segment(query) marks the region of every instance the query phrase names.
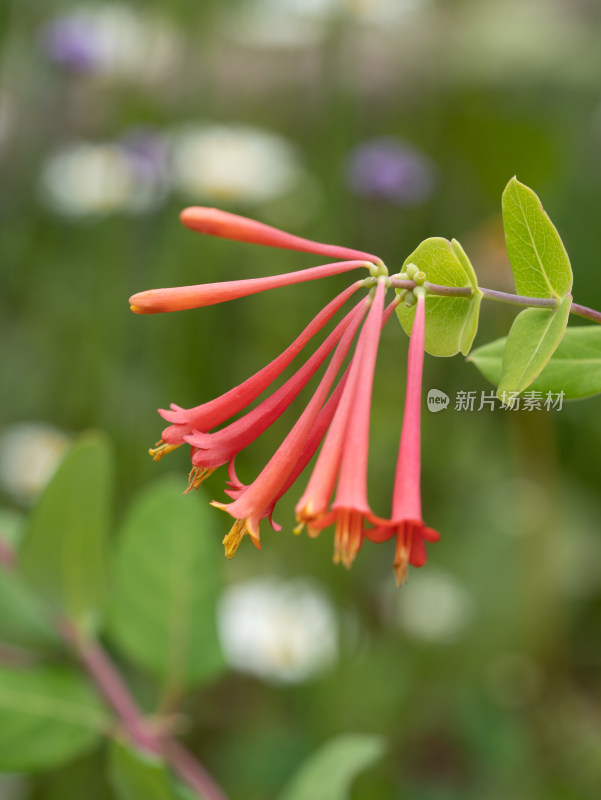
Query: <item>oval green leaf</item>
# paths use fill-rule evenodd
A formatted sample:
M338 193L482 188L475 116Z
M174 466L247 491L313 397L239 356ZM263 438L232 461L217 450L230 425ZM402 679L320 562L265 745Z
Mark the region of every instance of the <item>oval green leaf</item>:
M328 742L303 765L277 800L315 800L315 798L323 798L329 800L348 800L352 783L359 773L370 766L384 754L385 744L381 737L364 734L346 734Z
M110 719L90 686L77 674L69 670L43 667L30 670L11 670L0 668L0 771L36 771L61 765L88 751L100 742L102 734L109 728Z
M0 570L0 640L8 644L30 647L53 648L60 646L60 640L53 627L48 615L37 597L16 571Z
M179 800L180 796L174 789L173 780L164 762L157 757L140 751L120 741L112 742L109 752L109 778L118 800Z
M503 355L501 375L497 394L504 402L508 396L521 392L529 386L540 373L549 360L564 336L568 321L572 300L569 295L563 299L558 307L553 310L528 308L516 317L508 335Z
M113 466L111 450L107 440L101 433L91 432L81 436L69 451L35 507L28 522L19 555L22 572L51 610L65 616L87 630L96 627L106 592L106 554L112 496Z
M549 361L540 374L529 388L545 395L549 392L556 394L564 392L565 399L581 399L601 393L601 326L570 327L565 331L564 337ZM487 379L498 385L501 376L502 358L507 339L505 337L480 347L471 353L469 358L478 368Z
M221 532L216 529L208 502L202 503L198 495L182 495L184 480L178 476L168 476L146 488L133 505L123 527L116 554L109 632L115 642L131 660L165 682L166 690L176 692L215 676L223 665L216 629L216 601L222 585L221 573L222 555L220 547Z
M444 238L434 237L423 241L403 264L403 271L411 262L427 274L427 282L454 287L466 287L471 286L474 291L472 297L447 297L428 294L426 298L426 318L425 351L435 356L453 356L459 352L468 353L477 330L481 295L478 290L474 270L458 242L450 242ZM404 330L409 335L411 331L415 314L415 306L409 308L402 303L397 307L397 315Z
M517 292L522 295L534 297L544 297L561 299L571 291L573 279L569 258L558 232L546 213L537 195L528 187L521 183L514 176L507 185L502 195L502 209L507 251L511 265Z
M3 565L0 569L0 640L8 644L30 647L53 647L59 644L59 638L54 629L52 623L39 600L16 569L16 546L20 538L25 522L23 515L6 509L0 509L0 545L2 549Z

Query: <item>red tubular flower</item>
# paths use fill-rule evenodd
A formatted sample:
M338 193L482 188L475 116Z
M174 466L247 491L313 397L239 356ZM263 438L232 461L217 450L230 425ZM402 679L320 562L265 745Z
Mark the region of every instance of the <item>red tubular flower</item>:
M191 486L197 488L212 470L228 462L239 452L251 443L278 419L322 364L357 316L362 316L365 300L361 300L341 321L304 365L275 392L243 417L215 433L195 432L183 438L194 447L192 461L194 468L191 474Z
M242 383L215 399L190 409L185 409L172 405L171 410L158 410L164 419L172 424L163 431L161 443L150 452L157 461L164 453L184 443L184 437L194 431L207 432L238 413L256 399L287 367L304 347L331 319L353 293L363 284L359 281L351 285L322 309L297 338L276 359Z
M383 311L384 287L380 282L369 317L364 327L353 359L344 391L305 491L296 507L298 531L306 524L309 535L314 536L322 529L335 521L337 525L335 560L342 560L348 567L358 549L357 542L362 540L364 515L371 514L367 500L367 462L369 411L375 362L381 329L397 306L396 300ZM340 478L336 499L336 509L329 510L330 499L345 459L344 476ZM362 521L360 526L356 525L358 517ZM347 435L351 435L346 448Z
M406 582L408 564L418 567L426 563L425 541L435 542L441 538L438 532L425 526L422 516L420 481L421 466L420 443L421 394L424 354L425 321L425 293L417 292L417 306L410 339L406 396L402 430L394 486L391 519L366 534L373 541L382 541L396 535L397 541L394 569L398 586Z
M370 415L374 376L381 329L399 302L398 298L385 309L384 302L388 282L386 268L378 258L362 251L310 241L245 218L214 209L197 207L184 210L181 221L193 230L238 241L309 252L344 260L282 275L202 285L153 290L132 295L130 302L135 313L153 313L194 308L234 299L269 289L338 274L360 267L368 267L372 280L356 282L331 301L287 348L268 365L220 397L187 410L174 405L159 412L169 424L157 449L151 452L156 459L185 442L192 446L192 468L188 490L195 488L218 466L229 463L229 503L212 503L228 512L236 521L224 540L227 556L231 558L245 534L260 548L259 523L267 516L275 529L272 516L276 502L291 488L324 440L306 489L295 508L300 530L305 524L312 537L328 525L335 524L335 561L350 567L365 538L381 542L396 536L395 574L399 585L406 580L408 563L420 567L426 560L425 541L436 541L440 534L425 526L422 517L420 489L420 411L425 329L425 291L416 287L417 307L410 342L406 400L390 521L377 518L368 504L367 485ZM331 361L305 409L269 462L250 485L243 485L236 476L234 462L236 454L253 441L282 414L329 356ZM252 410L220 430L212 429L232 418L260 396L360 286L374 286L371 299L363 298L338 324L302 366L286 382ZM332 389L369 307L351 360L336 387Z
M226 555L230 558L234 555L243 536L248 533L257 547L259 547L259 522L267 515L286 484L289 477L298 466L299 459L306 455L304 450L336 376L340 369L349 350L367 306L363 302L344 332L321 381L304 411L269 462L252 484L238 492L235 500L228 504L213 502L214 506L224 509L236 520L230 532L225 538Z
M192 309L217 304L275 288L313 280L338 274L362 267L367 269L372 265L366 261L353 260L333 263L294 272L268 277L198 285L147 290L133 295L129 301L132 312L139 314L151 314Z
M306 491L297 506L297 520L308 524L309 532L313 534L332 523L336 524L334 560L350 567L363 542L366 520L373 516L367 497L367 471L371 399L378 345L384 318L384 305L385 287L383 282L379 282L370 314L363 329L344 394ZM337 476L338 484L335 501L330 512L328 506Z
M319 243L286 233L280 230L256 221L214 208L200 207L191 207L184 210L180 216L182 223L193 230L207 234L238 241L317 254L339 259L363 259L378 264L382 263L379 258L371 254L353 249L339 246Z

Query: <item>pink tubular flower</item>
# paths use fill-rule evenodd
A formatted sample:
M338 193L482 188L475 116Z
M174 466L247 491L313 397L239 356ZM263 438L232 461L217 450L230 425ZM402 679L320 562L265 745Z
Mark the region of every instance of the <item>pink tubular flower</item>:
M194 468L191 474L191 485L196 489L212 470L228 462L239 452L246 447L277 420L308 382L352 324L355 318L362 315L365 300L361 300L358 305L347 314L303 366L274 393L246 415L215 433L194 432L184 438L194 449L192 460Z
M267 290L313 280L338 274L362 267L368 269L371 265L366 261L353 260L333 263L281 275L268 277L198 285L147 290L134 295L129 299L131 310L138 314L151 314L192 309L229 301Z
M253 483L236 493L236 497L232 503L226 504L213 502L214 506L224 509L236 520L230 532L225 538L226 555L230 558L234 555L243 536L248 533L257 547L259 547L259 521L269 513L291 474L296 470L299 460L306 456L305 447L326 401L328 394L349 350L366 309L365 303L361 303L358 312L354 314L341 339L321 381L304 411L274 455Z
M421 393L424 355L425 322L425 294L417 291L417 306L410 339L406 396L402 430L394 486L391 519L366 534L373 541L383 541L396 535L397 542L394 568L397 584L402 585L407 579L408 564L418 567L426 563L425 541L435 542L441 538L438 532L425 526L422 517L420 482L421 465L420 446Z
M377 352L382 326L386 320L384 305L385 285L379 281L371 311L361 335L344 392L306 490L296 507L297 518L301 525L306 524L311 535L335 522L336 527L334 560L349 568L362 544L365 532L365 521L373 516L367 497L367 472L371 399ZM337 478L338 484L335 501L330 511L328 507Z
M334 315L350 297L363 283L357 281L341 293L322 309L297 338L277 357L269 364L242 383L215 399L190 409L185 409L172 405L170 410L158 410L164 419L172 424L163 431L161 442L151 452L155 460L159 460L162 455L185 442L184 437L195 431L206 432L229 419L253 402L287 367L311 339L331 320Z
M319 243L286 233L280 230L256 221L214 208L202 207L189 207L181 213L180 218L183 224L195 231L232 240L316 254L338 259L361 259L380 264L380 259L372 254L349 248Z
M375 256L362 251L310 241L240 216L210 208L194 207L183 211L181 221L194 231L239 241L318 254L337 260L333 263L275 276L139 292L129 299L134 313L148 314L187 309L223 302L270 289L339 274L360 267L369 269L369 279L356 281L326 305L280 355L246 380L219 397L192 408L170 407L159 412L168 424L157 447L150 451L155 459L187 442L191 447L192 468L187 491L196 488L219 466L228 464L227 503L212 502L233 517L233 526L223 541L228 559L232 557L246 534L260 548L259 525L266 517L277 531L272 517L276 504L302 474L323 441L322 447L303 495L296 506L297 532L306 525L309 535L316 536L325 527L335 525L334 560L350 567L365 539L380 543L396 536L397 543L394 567L398 585L406 580L408 564L419 566L426 562L425 541L437 541L439 534L423 524L420 491L420 411L425 329L425 289L416 286L417 308L410 341L406 400L390 520L376 518L368 503L367 480L371 405L377 355L382 328L400 301L399 297L385 308L385 294L390 283L385 265ZM279 418L325 363L325 370L305 408L267 464L249 485L239 482L234 465L236 456ZM371 293L353 306L290 377L249 411L235 418L269 388L307 345L327 325L360 287L369 288Z

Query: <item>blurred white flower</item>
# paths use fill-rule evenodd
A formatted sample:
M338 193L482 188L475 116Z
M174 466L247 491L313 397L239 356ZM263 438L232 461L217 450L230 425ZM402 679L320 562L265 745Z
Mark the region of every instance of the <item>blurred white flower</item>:
M63 432L45 423L27 422L15 424L4 429L0 436L0 486L4 492L21 502L28 503L33 501L53 475L70 442L70 438Z
M301 683L335 663L338 647L338 622L333 606L324 592L313 583L303 579L287 581L258 579L230 586L222 596L218 611L218 622L220 639L228 663L235 669L255 675L267 681L286 683Z
M224 17L223 26L224 33L230 38L243 44L264 48L289 48L308 47L320 43L327 30L326 24L337 9L340 0L251 0L241 6L237 6Z
M176 186L188 195L200 201L259 203L273 199L286 193L297 184L302 174L295 149L290 142L274 133L243 125L208 125L187 127L174 134L173 149L173 179Z
M42 47L49 59L74 71L107 76L113 78L131 79L144 83L150 83L176 71L183 48L181 38L176 29L166 20L118 2L82 5L64 13L50 21L41 32Z
M468 591L458 584L451 576L439 571L429 569L425 571L413 570L407 584L397 595L397 619L399 624L407 633L416 638L436 643L445 643L453 641L459 636L468 624L473 613L473 600Z
M351 15L356 21L374 24L389 24L398 21L410 12L414 11L425 5L426 0L338 0L339 4L346 13Z
M250 0L244 5L226 13L223 24L224 33L229 37L244 44L257 47L282 49L314 46L320 43L333 23L340 20L351 20L358 23L385 25L397 22L411 12L424 6L428 0Z
M158 139L154 151L149 141L131 136L118 143L100 143L76 142L49 156L43 167L41 177L41 190L43 199L54 211L69 216L85 216L119 211L144 212L156 207L165 197L166 189L165 155Z

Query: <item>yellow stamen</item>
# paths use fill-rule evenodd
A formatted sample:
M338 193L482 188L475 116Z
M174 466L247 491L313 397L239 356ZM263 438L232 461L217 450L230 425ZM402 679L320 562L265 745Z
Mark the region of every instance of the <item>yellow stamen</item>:
M184 492L185 495L193 490L198 490L201 485L217 468L216 467L210 468L194 467L190 470L188 481L189 481L187 489Z
M134 305L130 305L130 310L134 313L138 314L142 314L146 312L145 311L144 309L138 306Z
M335 534L335 550L333 559L335 563L341 563L349 570L362 544L363 538L363 515L359 512L347 509L341 509L337 518Z
M397 544L394 563L392 563L398 588L408 581L408 567L410 551L410 536L405 524L402 529L397 536Z
M225 547L225 554L228 559L233 558L244 536L249 532L247 528L246 520L236 520L234 524L229 532L222 541L222 543Z
M163 456L176 449L181 445L179 444L171 444L167 443L162 440L159 440L154 448L149 449L149 453L152 457L154 461L158 462Z
M312 538L316 538L322 530L315 527L314 523L322 517L322 513L315 513L311 501L308 501L299 511L298 509L296 515L297 525L293 531L296 535L301 534L306 527L307 534Z

